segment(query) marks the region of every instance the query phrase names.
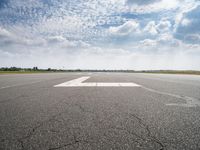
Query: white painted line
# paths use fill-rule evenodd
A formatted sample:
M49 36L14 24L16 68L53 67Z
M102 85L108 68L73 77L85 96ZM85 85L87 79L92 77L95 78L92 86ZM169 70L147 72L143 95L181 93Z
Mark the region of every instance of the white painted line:
M71 80L67 82L62 83L58 85L53 86L55 87L61 87L72 86L76 86L83 82L84 81L90 78L91 77L85 76L87 77L82 77L77 79Z
M124 83L112 83L96 82L83 82L91 77L87 76L85 77L83 77L76 79L66 82L53 86L56 87L140 87L140 85L130 82Z

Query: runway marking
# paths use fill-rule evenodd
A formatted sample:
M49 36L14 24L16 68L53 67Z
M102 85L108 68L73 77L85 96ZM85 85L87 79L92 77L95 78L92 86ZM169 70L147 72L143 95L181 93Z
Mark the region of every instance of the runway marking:
M71 80L67 82L62 83L54 86L55 87L140 87L140 85L130 82L124 83L112 83L96 82L83 82L91 77L87 76L84 76L86 77L82 77L77 79Z

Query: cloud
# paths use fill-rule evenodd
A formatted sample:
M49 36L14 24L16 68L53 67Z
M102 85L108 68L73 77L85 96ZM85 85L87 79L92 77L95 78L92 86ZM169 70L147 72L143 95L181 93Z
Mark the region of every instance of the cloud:
M57 43L61 42L65 42L67 40L62 36L51 36L53 37L48 37L47 41L48 39L48 44Z
M170 22L171 21L166 20L162 20L156 25L158 26L156 26L158 31L162 32L166 32L169 31L171 26L172 26Z
M127 43L139 41L147 39L155 39L166 33L170 34L169 33L170 31L172 26L170 21L169 21L165 19L158 22L157 23L154 21L147 22L147 24L142 26L139 22L134 20L128 21L121 25L112 27L112 25L108 30L111 36L110 38L115 38L120 40L117 40L118 44L122 38L124 39L123 43L127 44Z
M191 21L189 19L185 18L181 21L181 25L183 26L187 26L190 25Z
M12 37L12 34L8 31L7 30L0 27L0 36L1 40L4 39L8 39L6 38Z
M199 2L192 0L191 1L185 0L144 0L92 0L88 1L80 0L72 0L66 1L62 0L56 1L50 0L46 1L38 0L9 0L0 2L0 65L20 65L48 67L89 68L119 68L140 69L171 68L190 68L199 68L198 64L200 59L199 54L200 37ZM169 57L174 59L169 61ZM188 60L183 61L183 58Z
M17 45L26 46L40 46L44 44L45 43L45 39L40 38L42 37L37 37L37 39L34 39L30 37L27 37L23 35L25 33L19 32L21 33L16 32L12 32L7 30L7 29L0 27L0 46L5 47L13 46Z
M200 44L200 34L187 34L184 38L184 40L190 43L196 43Z
M158 0L128 0L125 2L129 5L135 5L133 4L141 5L145 5L154 3L160 1Z
M127 3L125 3L129 6L129 10L132 12L134 12L142 14L146 14L155 12L166 11L170 11L178 9L181 3L180 0L148 0L150 1L146 0L142 1L138 0L127 0Z
M151 21L145 26L144 31L146 33L148 33L152 35L157 35L158 34L158 30L157 30L155 21Z
M110 26L109 31L112 35L121 36L125 36L129 35L133 33L138 33L139 31L139 23L133 20L129 21L128 21L121 25L116 27L111 27Z
M1 27L0 28L0 43L3 47L4 46L12 44L25 44L26 42L26 40L18 38L17 35L16 35Z
M150 52L143 53L143 50L132 52L134 51L129 51L122 49L105 49L100 47L94 49L94 48L82 50L77 53L68 53L60 49L56 51L56 48L50 52L49 50L33 49L34 50L31 54L15 55L6 54L1 52L0 60L2 65L9 66L13 66L13 59L15 59L15 65L23 67L30 67L37 66L41 68L49 68L47 67L55 68L76 69L80 68L81 69L133 69L137 70L150 69L200 69L199 60L197 54L200 54L200 52L196 53L195 57L189 52L184 52L179 49L175 48L174 50L154 53L148 53ZM151 40L147 42L152 42Z
M177 26L176 31L175 29L175 34L176 38L180 39L186 42L200 44L199 38L200 34L200 20L199 16L200 12L200 6L196 6L198 7L195 7L189 11L185 13L182 16L182 18Z
M142 41L140 41L141 46L144 47L153 47L157 46L157 41L156 40L146 39Z

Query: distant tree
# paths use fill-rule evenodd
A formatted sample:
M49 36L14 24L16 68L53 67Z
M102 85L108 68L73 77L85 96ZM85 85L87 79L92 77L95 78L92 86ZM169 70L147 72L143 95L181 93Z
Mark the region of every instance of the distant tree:
M20 68L15 67L11 67L7 70L12 71L20 71L22 69Z
M74 71L78 72L81 72L81 69L77 69Z
M38 70L38 67L33 67L33 70L36 71Z
M51 71L51 68L48 68L47 71Z

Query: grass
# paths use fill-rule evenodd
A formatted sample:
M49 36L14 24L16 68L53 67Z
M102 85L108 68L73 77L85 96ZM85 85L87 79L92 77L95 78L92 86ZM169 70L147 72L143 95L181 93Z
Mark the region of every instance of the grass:
M189 71L185 70L187 71L181 70L183 71L173 70L151 70L135 71L119 71L121 70L117 71L117 70L114 72L123 72L138 73L146 73L161 74L176 74L191 75L200 75L200 71L193 71L191 70L192 71L187 70ZM0 71L0 75L3 74L28 74L43 73L52 73L54 72L55 74L55 71L47 71L43 70L45 71L40 70L36 71L31 71L25 70L27 71ZM100 72L109 72L109 70L106 71L106 70ZM73 71L61 71L64 72L71 72ZM73 72L79 72L79 71L74 70ZM84 70L80 70L83 71L84 73ZM58 70L57 72L59 72Z
M49 73L46 71L0 71L0 74L27 74L40 73Z
M177 74L192 75L200 75L200 71L194 71L190 70L192 71L188 70L189 71L185 70L187 71L181 70L183 71L171 70L159 70L157 71L142 71L142 73L148 73L163 74Z

